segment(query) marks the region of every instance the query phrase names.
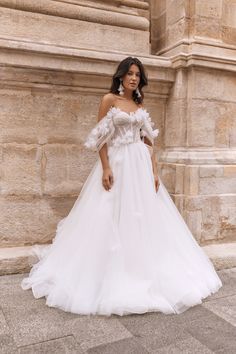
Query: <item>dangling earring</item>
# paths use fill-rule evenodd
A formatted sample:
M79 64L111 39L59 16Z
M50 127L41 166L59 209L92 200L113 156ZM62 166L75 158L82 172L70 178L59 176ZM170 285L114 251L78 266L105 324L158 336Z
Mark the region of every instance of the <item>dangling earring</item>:
M122 84L122 80L120 78L120 85L118 89L119 93L119 95L123 96L124 94L124 88Z
M141 94L138 87L135 91L138 97L141 97Z

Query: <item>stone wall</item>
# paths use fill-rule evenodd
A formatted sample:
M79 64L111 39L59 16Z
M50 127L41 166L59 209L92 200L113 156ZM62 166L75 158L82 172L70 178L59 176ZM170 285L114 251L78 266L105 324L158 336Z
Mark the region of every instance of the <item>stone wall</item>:
M160 127L161 133L158 143L159 148L163 147L164 131L165 103L170 89L174 81L174 71L168 58L160 58L149 56L149 19L148 4L143 1L62 1L39 0L36 4L31 1L17 2L0 0L0 13L3 20L0 24L0 82L0 104L1 108L0 121L0 158L1 162L0 201L1 208L0 219L0 274L12 272L27 271L31 257L31 246L36 243L43 244L50 242L55 234L57 222L67 215L77 198L84 182L97 158L96 154L87 151L83 145L86 136L97 120L98 105L102 95L108 92L113 74L118 63L128 55L139 55L148 71L149 85L146 90L146 103L156 123Z
M174 48L181 46L181 50L189 50L188 44L190 39L207 41L207 43L220 48L226 47L235 50L236 36L236 20L235 16L236 10L236 4L235 0L193 0L189 1L185 0L151 0L151 12L152 22L151 26L152 52L160 54L168 51L169 56L171 49L172 53Z
M236 124L235 120L236 108L236 66L235 43L236 19L235 15L236 1L213 0L207 1L200 0L186 1L182 0L176 1L165 0L152 3L152 51L160 55L170 58L176 70L176 79L167 102L164 144L165 148L160 157L163 178L177 205L199 243L204 244L228 242L236 241Z

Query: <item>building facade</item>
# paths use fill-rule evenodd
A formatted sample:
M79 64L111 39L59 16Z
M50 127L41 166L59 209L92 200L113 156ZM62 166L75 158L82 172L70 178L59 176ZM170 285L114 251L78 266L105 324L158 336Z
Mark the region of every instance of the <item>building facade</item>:
M100 97L108 91L113 73L119 61L128 56L137 56L147 68L149 84L145 91L145 103L160 133L157 143L157 151L160 174L162 179L198 242L210 253L215 247L227 253L227 262L221 261L221 255L214 261L218 267L235 265L236 245L236 56L236 0L230 0L103 0L56 0L20 1L0 0L1 21L0 26L0 103L0 159L1 163L0 196L0 273L4 274L28 270L31 259L31 246L36 243L45 244L53 239L57 222L67 214L73 205L97 157L93 152L87 152L83 146L85 137L96 121Z

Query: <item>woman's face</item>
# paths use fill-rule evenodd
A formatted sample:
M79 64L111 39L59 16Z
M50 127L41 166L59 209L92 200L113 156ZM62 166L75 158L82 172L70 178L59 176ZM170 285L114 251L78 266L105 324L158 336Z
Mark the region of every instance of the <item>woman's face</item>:
M129 70L125 76L123 78L123 87L128 90L135 90L138 86L140 82L140 71L137 65L133 64L132 64L129 69Z

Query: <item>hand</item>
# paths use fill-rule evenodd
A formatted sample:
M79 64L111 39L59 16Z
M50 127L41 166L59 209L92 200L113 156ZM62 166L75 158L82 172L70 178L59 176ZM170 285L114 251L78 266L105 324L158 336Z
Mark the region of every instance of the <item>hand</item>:
M105 189L105 190L109 191L111 188L114 182L113 174L111 169L109 168L107 168L103 170L103 174L102 181L103 186Z
M156 193L158 190L160 185L159 178L156 172L154 175L155 187Z

